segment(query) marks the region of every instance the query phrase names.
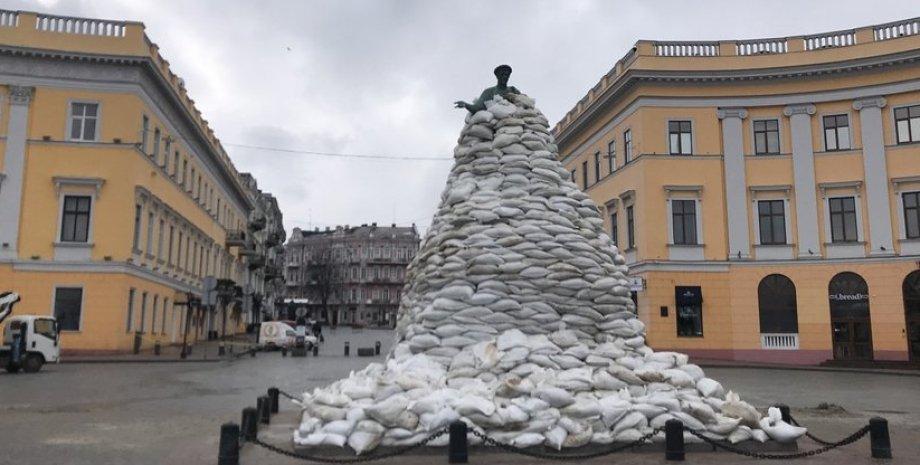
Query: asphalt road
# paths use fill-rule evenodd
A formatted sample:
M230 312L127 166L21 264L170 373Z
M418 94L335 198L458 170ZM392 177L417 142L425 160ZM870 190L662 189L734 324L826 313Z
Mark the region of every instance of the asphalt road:
M251 404L272 385L292 393L328 383L381 358L356 358L356 347L369 346L380 339L385 354L393 335L388 331L338 329L328 332L320 357L282 358L280 353L261 353L255 358L245 357L233 362L201 363L167 363L67 364L47 366L41 373L30 375L0 374L0 464L211 464L216 463L218 427L224 421L239 421L240 409ZM920 377L850 373L724 368L709 368L706 373L759 407L781 402L791 405L796 418L829 438L840 438L864 424L871 415L882 415L890 420L896 457L917 457L920 450ZM839 405L846 410L815 409L822 401ZM343 341L351 341L352 357L342 357ZM634 463L656 463L661 457L647 455ZM277 463L264 456L257 463ZM853 456L868 457L867 451ZM860 447L868 449L867 440ZM849 461L835 460L835 465Z

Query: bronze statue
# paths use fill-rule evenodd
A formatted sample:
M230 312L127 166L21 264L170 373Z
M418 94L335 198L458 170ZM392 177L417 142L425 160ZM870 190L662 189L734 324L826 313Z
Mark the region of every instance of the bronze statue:
M479 97L471 104L464 101L459 101L455 102L455 108L464 108L471 113L475 113L481 110L485 110L485 102L489 101L496 95L500 95L504 97L509 94L521 94L515 87L506 85L513 69L508 65L503 64L495 68L494 73L497 78L497 85L484 90Z

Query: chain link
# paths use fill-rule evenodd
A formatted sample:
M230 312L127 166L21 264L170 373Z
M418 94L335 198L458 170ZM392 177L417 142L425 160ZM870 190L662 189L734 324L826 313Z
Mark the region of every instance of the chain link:
M258 438L248 442L250 442L275 453L300 460L324 463L330 463L347 464L367 462L389 458L405 454L413 450L426 445L430 442L448 433L449 428L444 427L416 443L410 445L397 448L390 451L374 455L350 457L328 457L307 455L284 449L280 447L270 444L264 442Z
M868 425L836 443L829 444L817 449L789 454L774 454L751 451L738 448L710 438L700 433L685 427L686 431L698 438L714 447L719 448L734 453L758 459L779 460L784 460L814 456L828 451L832 449L853 443L865 436L870 430Z
M302 402L302 398L299 398L279 389L278 391L280 395L288 399L299 403Z
M822 445L829 445L834 444L833 442L824 440L812 434L808 431L806 431L805 436ZM789 413L789 418L791 423L796 426L802 426L792 417Z
M483 443L500 448L509 452L541 459L556 460L584 460L604 456L625 450L642 444L663 430L659 428L654 429L647 434L631 442L615 446L611 448L595 452L579 454L560 454L540 452L534 451L504 443L496 440L488 436L483 432L475 428L470 427L469 430L473 435L482 439Z

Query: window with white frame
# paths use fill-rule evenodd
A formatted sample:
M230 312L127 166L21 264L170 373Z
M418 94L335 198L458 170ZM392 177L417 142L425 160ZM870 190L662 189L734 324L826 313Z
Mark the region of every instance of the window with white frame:
M850 130L848 122L848 115L829 115L823 117L825 149L827 151L847 150L851 148L850 141Z
M914 142L920 141L920 105L914 105L912 106L897 108L894 111L896 135L896 139L898 144Z
M140 232L142 216L142 204L136 204L135 207L134 228L133 239L133 250L138 251L139 249Z
M672 155L692 155L692 146L691 121L668 121L669 145L669 153Z
M780 199L778 200L761 200L757 201L757 205L760 239L760 244L767 245L782 245L787 244L785 212L785 200Z
M133 328L134 308L134 304L136 292L136 288L130 288L128 295L127 311L126 318L126 332L130 332Z
M673 244L680 245L698 245L697 228L697 223L696 200L692 199L671 199L672 228Z
M618 213L615 209L610 214L611 231L610 235L614 246L618 246Z
M161 133L159 128L155 128L154 132L153 141L153 150L149 156L155 160L159 157L160 149L160 145Z
M612 140L608 143L607 148L608 172L613 173L616 169L616 140Z
M780 153L779 122L775 119L753 121L754 141L755 155L771 155Z
M835 243L844 242L854 242L858 241L858 231L856 209L856 198L852 197L833 197L828 199L828 204L831 234L831 242Z
M99 103L72 102L71 107L70 122L69 139L75 141L96 141L98 133Z
M55 287L54 306L54 315L60 330L69 331L80 331L83 291L83 287Z
M623 132L624 157L624 165L629 163L633 159L632 146L632 139L631 130L628 129Z
M60 241L65 242L86 243L89 239L89 235L91 211L92 197L80 195L65 195L63 205Z
M627 248L631 250L635 248L636 243L635 230L635 225L634 210L633 205L630 205L625 208L626 212L627 226Z
M904 192L902 197L904 220L904 226L905 238L910 239L920 239L920 192Z
M142 120L141 143L141 151L146 154L148 149L149 125L150 121L147 115L142 115Z
M149 212L147 216L147 220L146 241L145 251L148 256L152 255L153 247L153 235L154 229L155 217L153 212Z
M599 182L601 178L601 174L600 151L596 151L594 155L594 159L595 183Z

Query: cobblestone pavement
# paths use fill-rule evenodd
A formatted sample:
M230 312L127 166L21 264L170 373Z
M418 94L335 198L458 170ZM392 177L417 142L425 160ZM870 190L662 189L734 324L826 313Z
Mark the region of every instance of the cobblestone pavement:
M376 330L326 329L326 340L318 358L282 358L280 353L261 353L255 358L245 357L233 362L164 364L160 363L67 364L47 366L35 375L0 375L0 464L216 464L218 427L224 421L239 421L240 409L251 404L272 385L292 393L331 382L382 357L356 358L357 347L370 347L379 339L386 354L393 332ZM895 460L888 463L911 463L920 453L920 377L871 374L730 368L709 368L706 372L759 407L781 402L792 405L795 417L825 439L838 439L863 426L872 415L885 416L891 423ZM842 451L807 461L810 463L870 463L867 439ZM663 453L634 453L585 463L663 463ZM752 459L724 454L689 454L687 463L752 463ZM242 464L271 464L292 463L247 446ZM471 463L532 463L531 459L489 453L471 456ZM447 459L431 455L398 460L401 465L437 463ZM846 409L815 409L822 401L839 405ZM345 358L341 351L346 340L350 342L352 357ZM803 449L815 447L810 441L801 443ZM282 406L293 409L289 402Z

